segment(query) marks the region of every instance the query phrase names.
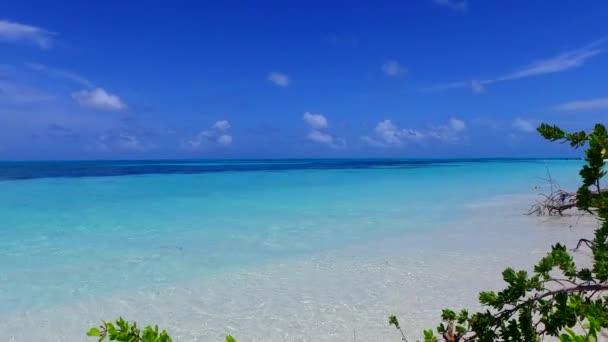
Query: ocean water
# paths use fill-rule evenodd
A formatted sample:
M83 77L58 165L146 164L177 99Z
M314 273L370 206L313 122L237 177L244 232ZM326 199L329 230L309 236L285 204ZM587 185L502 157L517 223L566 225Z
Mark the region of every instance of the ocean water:
M537 185L546 190L547 169L563 186L573 188L578 184L578 170L583 162L574 160L245 160L237 161L0 162L0 315L17 317L35 312L80 305L106 297L123 297L225 276L247 270L284 264L387 239L448 233L453 221L466 219L471 205L497 196L531 194ZM91 321L109 318L95 316L95 309L83 308ZM13 323L12 329L26 329L37 322Z

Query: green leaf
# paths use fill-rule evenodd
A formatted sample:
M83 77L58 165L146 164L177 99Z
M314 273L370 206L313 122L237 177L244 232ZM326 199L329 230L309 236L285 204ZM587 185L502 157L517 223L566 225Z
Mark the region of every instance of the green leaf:
M87 333L87 336L100 336L101 332L99 328L93 327L95 328L91 328Z
M398 321L396 317L397 316L391 315L393 316L389 316L389 325L391 325L395 326L396 329L400 329L400 326Z

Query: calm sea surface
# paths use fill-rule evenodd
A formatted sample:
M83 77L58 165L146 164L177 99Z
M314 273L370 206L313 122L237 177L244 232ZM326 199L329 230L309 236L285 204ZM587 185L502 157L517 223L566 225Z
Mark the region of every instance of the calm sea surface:
M20 312L69 303L92 297L205 277L253 265L300 257L395 235L418 234L445 228L450 220L462 215L466 203L503 194L531 193L534 185L542 185L549 169L553 177L567 186L577 186L579 161L553 160L259 160L219 161L172 161L0 162L0 312Z

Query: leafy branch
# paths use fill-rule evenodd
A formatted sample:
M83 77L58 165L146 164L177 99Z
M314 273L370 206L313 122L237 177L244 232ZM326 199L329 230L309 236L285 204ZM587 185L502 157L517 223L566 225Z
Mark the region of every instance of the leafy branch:
M87 336L98 337L98 341L102 342L107 340L121 342L173 342L172 340L165 330L159 331L158 326L153 327L147 326L142 330L138 328L136 322L130 323L122 318L120 318L113 323L103 321L101 326L92 328L87 332ZM225 337L225 342L237 342L232 336L229 335Z

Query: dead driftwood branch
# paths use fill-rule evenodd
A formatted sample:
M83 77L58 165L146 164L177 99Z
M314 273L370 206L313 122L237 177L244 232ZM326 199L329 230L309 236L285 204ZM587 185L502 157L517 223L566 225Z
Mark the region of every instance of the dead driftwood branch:
M530 210L525 214L530 215L534 214L539 215L563 215L564 211L576 207L576 193L568 192L560 189L560 190L555 191L548 195L541 194L545 199L531 206Z
M533 205L526 214L529 215L563 215L564 211L576 207L576 193L563 190L559 185L552 177L548 168L547 169L547 178L540 178L549 184L550 190L550 194L539 193L544 199ZM535 187L536 189L540 189L540 187Z
M532 205L526 215L563 215L566 210L576 208L577 196L576 192L571 192L563 190L557 182L552 178L548 168L547 171L547 178L539 178L548 183L550 191L549 194L539 193L544 199ZM600 188L598 183L597 189L590 191L591 195L592 196L604 194L608 192L608 188ZM543 188L539 186L534 186L537 190Z

